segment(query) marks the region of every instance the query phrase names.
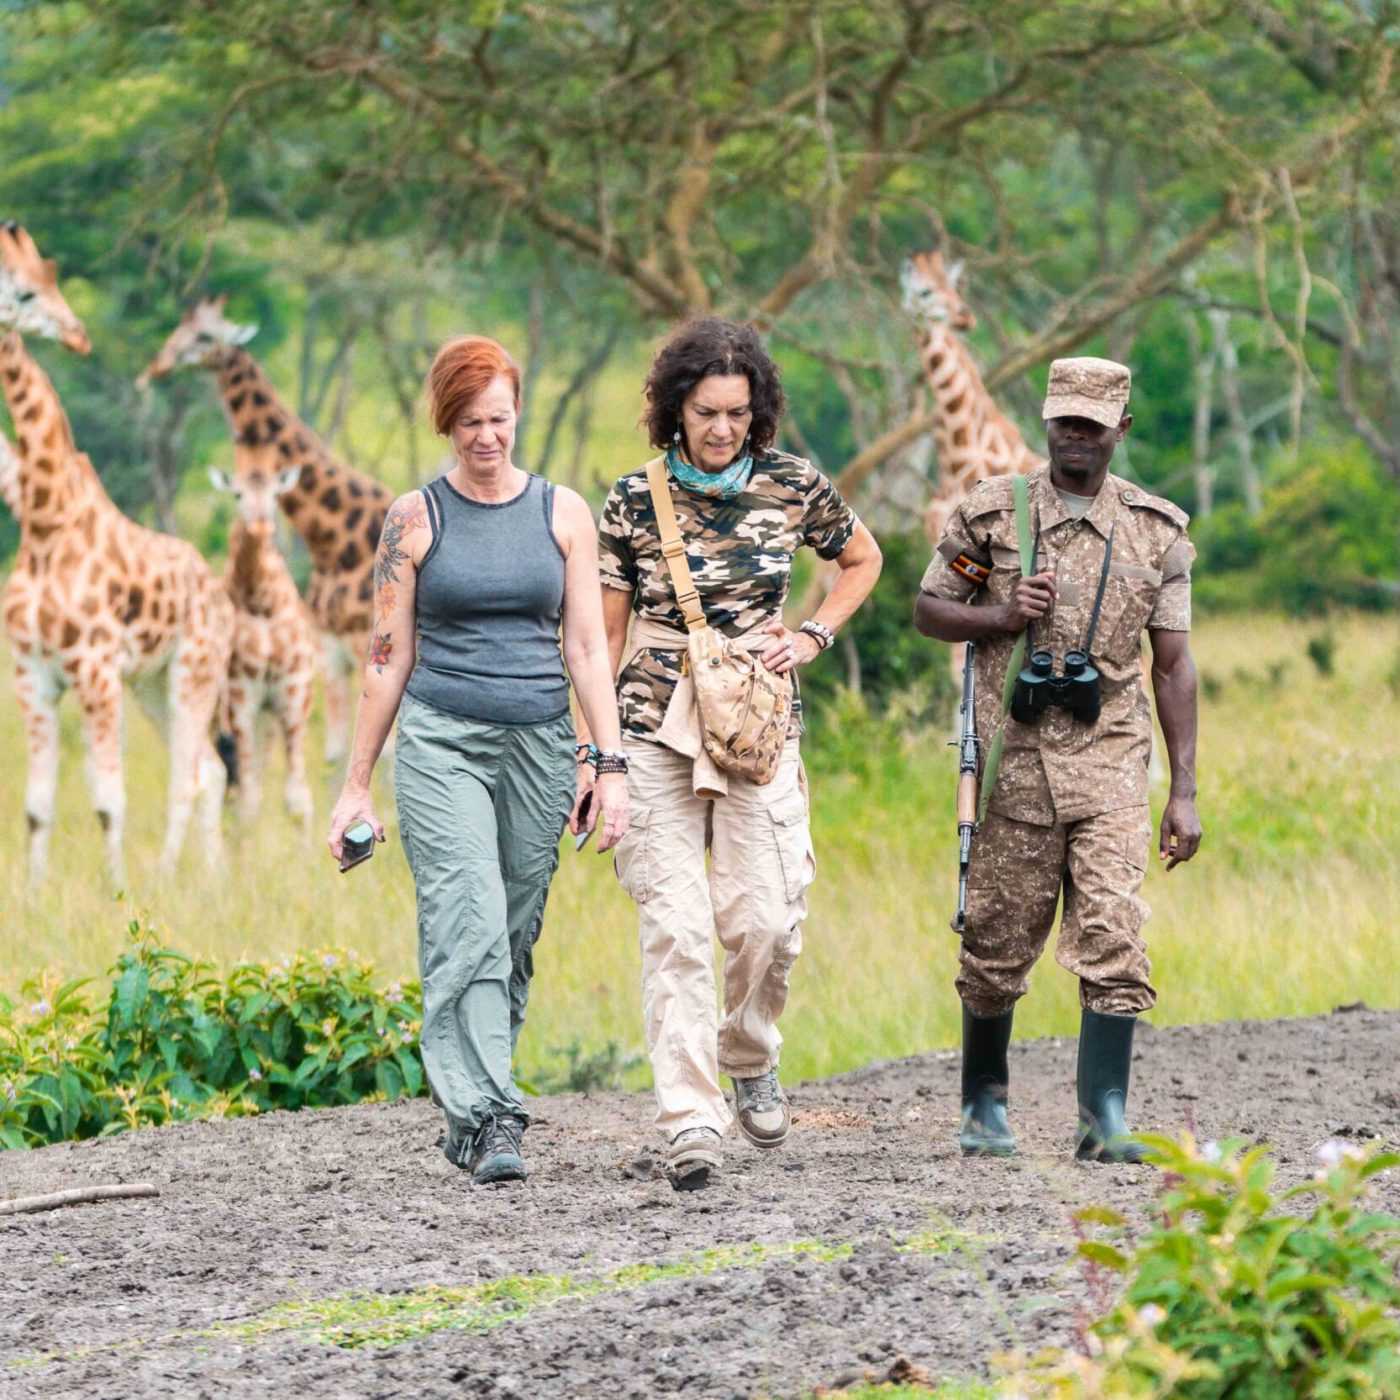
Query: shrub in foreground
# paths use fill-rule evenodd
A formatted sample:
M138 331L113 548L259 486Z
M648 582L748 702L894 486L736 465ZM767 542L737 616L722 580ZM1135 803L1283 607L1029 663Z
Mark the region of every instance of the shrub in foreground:
M218 1117L420 1095L426 1092L416 1042L421 1023L421 993L417 983L376 984L372 967L341 951L303 953L270 965L243 963L220 978L211 966L164 947L154 928L131 921L129 945L113 968L106 1005L94 1004L83 981L52 987L28 982L18 1004L0 995L0 1148L22 1148L195 1118Z
M1107 1292L1116 1277L1124 1288L1121 1300L1087 1328L1085 1356L1052 1351L1027 1362L1010 1362L1006 1393L1031 1397L1179 1397L1183 1400L1279 1400L1383 1400L1400 1394L1400 1219L1366 1208L1369 1179L1400 1164L1400 1156L1333 1142L1319 1149L1321 1166L1312 1181L1277 1191L1267 1147L1197 1145L1189 1136L1179 1141L1148 1139L1167 1178L1156 1222L1132 1245L1123 1216L1097 1207L1079 1214L1080 1224L1105 1230L1111 1238L1084 1239L1078 1246L1093 1294Z

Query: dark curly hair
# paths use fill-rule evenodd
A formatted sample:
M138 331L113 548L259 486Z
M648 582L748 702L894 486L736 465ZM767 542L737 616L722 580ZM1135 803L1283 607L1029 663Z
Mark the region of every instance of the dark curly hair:
M714 316L691 317L678 327L654 357L644 388L648 405L642 417L652 446L661 449L669 447L681 422L682 402L701 380L714 375L744 375L750 384L752 417L749 432L749 450L756 455L773 446L786 405L777 367L764 346L756 326L746 322L737 322Z

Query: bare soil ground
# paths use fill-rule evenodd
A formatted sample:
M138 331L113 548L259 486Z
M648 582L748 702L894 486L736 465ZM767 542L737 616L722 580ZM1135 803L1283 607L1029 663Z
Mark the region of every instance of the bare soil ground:
M1022 1153L1009 1161L964 1161L955 1148L958 1060L945 1051L795 1087L796 1125L787 1147L767 1155L731 1140L722 1177L707 1191L680 1195L656 1176L647 1096L605 1095L543 1099L526 1141L530 1182L475 1190L436 1151L439 1115L424 1101L178 1127L0 1157L0 1199L101 1182L152 1180L162 1196L0 1219L0 1396L255 1396L706 1397L795 1396L888 1373L900 1356L944 1380L985 1378L991 1353L1072 1341L1089 1297L1074 1258L1070 1211L1091 1201L1143 1208L1159 1185L1152 1169L1075 1165L1071 1155L1075 1043L1052 1040L1013 1047L1013 1111ZM1273 1142L1283 1178L1296 1180L1315 1170L1317 1144L1330 1137L1400 1139L1400 1013L1353 1010L1313 1019L1142 1031L1131 1108L1139 1128ZM1380 1188L1384 1208L1400 1212L1400 1183L1390 1174Z

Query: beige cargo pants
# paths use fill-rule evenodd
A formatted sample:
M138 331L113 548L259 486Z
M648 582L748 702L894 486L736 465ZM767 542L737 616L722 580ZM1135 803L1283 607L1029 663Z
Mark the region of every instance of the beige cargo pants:
M782 1041L776 1023L787 1001L790 971L801 949L800 925L807 912L806 892L816 872L798 742L787 743L777 777L764 787L730 775L728 796L711 800L693 794L691 760L658 744L636 741L628 743L631 826L615 852L618 876L639 909L643 1009L657 1102L656 1124L668 1140L684 1129L705 1126L724 1134L732 1120L718 1076L754 1077L777 1066ZM714 946L716 936L724 950L724 1017L717 1013Z

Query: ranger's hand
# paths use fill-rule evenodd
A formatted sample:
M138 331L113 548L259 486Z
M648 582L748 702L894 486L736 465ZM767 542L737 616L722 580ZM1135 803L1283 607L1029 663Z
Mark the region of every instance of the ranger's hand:
M1166 870L1170 871L1177 865L1192 858L1197 853L1202 837L1202 828L1193 798L1184 796L1170 796L1162 816L1159 846L1159 859L1167 861Z
M1020 579L1016 582L1011 597L1002 607L1002 629L1012 633L1021 633L1028 624L1045 616L1058 596L1053 573L1045 572Z

